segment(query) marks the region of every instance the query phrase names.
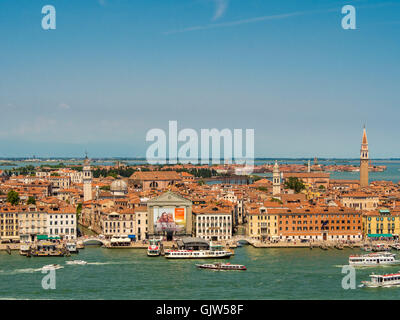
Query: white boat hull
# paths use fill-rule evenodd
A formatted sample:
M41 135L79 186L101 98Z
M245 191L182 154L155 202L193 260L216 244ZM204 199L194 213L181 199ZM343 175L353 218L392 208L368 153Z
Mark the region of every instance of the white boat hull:
M231 252L226 251L206 252L197 252L193 251L195 252L166 252L165 257L168 259L217 259L222 258L224 259L229 258L234 254Z

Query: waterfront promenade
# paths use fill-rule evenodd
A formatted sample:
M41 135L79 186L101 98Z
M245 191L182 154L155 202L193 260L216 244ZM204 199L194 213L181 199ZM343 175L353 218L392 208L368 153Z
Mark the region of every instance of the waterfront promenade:
M374 242L366 240L355 242L318 241L309 242L293 241L284 241L274 242L264 241L250 240L245 237L240 237L234 236L231 240L214 242L214 244L222 245L225 247L236 248L238 239L246 242L251 246L255 248L307 248L314 249L318 248L331 249L335 249L339 246L345 248L359 248L368 245L373 246ZM147 241L132 242L128 245L116 246L111 246L109 241L102 238L90 237L83 237L78 239L78 242L97 241L99 242L98 246L102 246L108 249L147 249L149 245ZM12 250L19 250L21 243L4 243L0 245L0 251L6 251L8 246ZM173 248L176 243L175 241L163 241L163 245L164 249L168 249ZM397 243L396 241L383 241L381 242L390 245ZM92 247L93 243L88 245L84 247Z

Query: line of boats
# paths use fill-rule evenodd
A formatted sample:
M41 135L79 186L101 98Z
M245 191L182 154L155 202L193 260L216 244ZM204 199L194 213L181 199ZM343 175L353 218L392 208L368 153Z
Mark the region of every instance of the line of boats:
M46 241L40 241L36 243L26 244L21 244L20 249L20 254L29 257L46 257L57 256L55 257L69 256L74 253L79 253L78 244L74 242L62 243L57 243ZM79 247L83 249L83 245Z
M170 249L164 250L161 240L157 239L150 239L147 254L150 257L154 257L164 255L168 259L226 259L231 257L234 253L233 251L224 249L222 245L216 245L211 242L208 249L197 250L177 249ZM216 263L200 264L196 264L196 267L200 269L207 269L221 271L244 271L248 269L244 265L236 264L225 263L215 262Z
M353 255L349 257L349 265L356 267L372 267L390 265L400 265L400 260L396 260L396 254L391 253L385 250L391 250L386 246L380 250L385 252L376 252L367 254L359 255ZM397 273L379 275L372 273L369 281L361 281L362 284L361 287L371 288L386 287L400 286L400 271Z

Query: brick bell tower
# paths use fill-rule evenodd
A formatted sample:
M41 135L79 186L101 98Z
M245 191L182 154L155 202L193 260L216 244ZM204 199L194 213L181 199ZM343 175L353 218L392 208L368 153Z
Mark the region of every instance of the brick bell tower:
M368 144L365 126L364 124L363 133L360 156L360 187L367 187L369 183L368 184L369 164L369 157Z

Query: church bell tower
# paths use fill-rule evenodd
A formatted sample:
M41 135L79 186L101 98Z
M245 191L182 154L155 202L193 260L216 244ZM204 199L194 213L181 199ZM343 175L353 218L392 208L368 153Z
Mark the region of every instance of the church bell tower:
M281 193L281 182L279 170L279 166L277 161L275 161L275 164L273 168L273 195L277 195Z
M87 156L87 153L84 161L83 172L83 182L84 200L85 202L88 201L92 200L92 174L91 170L90 161Z
M368 144L365 126L364 125L363 134L361 147L360 156L360 187L367 187L369 183L368 184L369 166L369 157Z

